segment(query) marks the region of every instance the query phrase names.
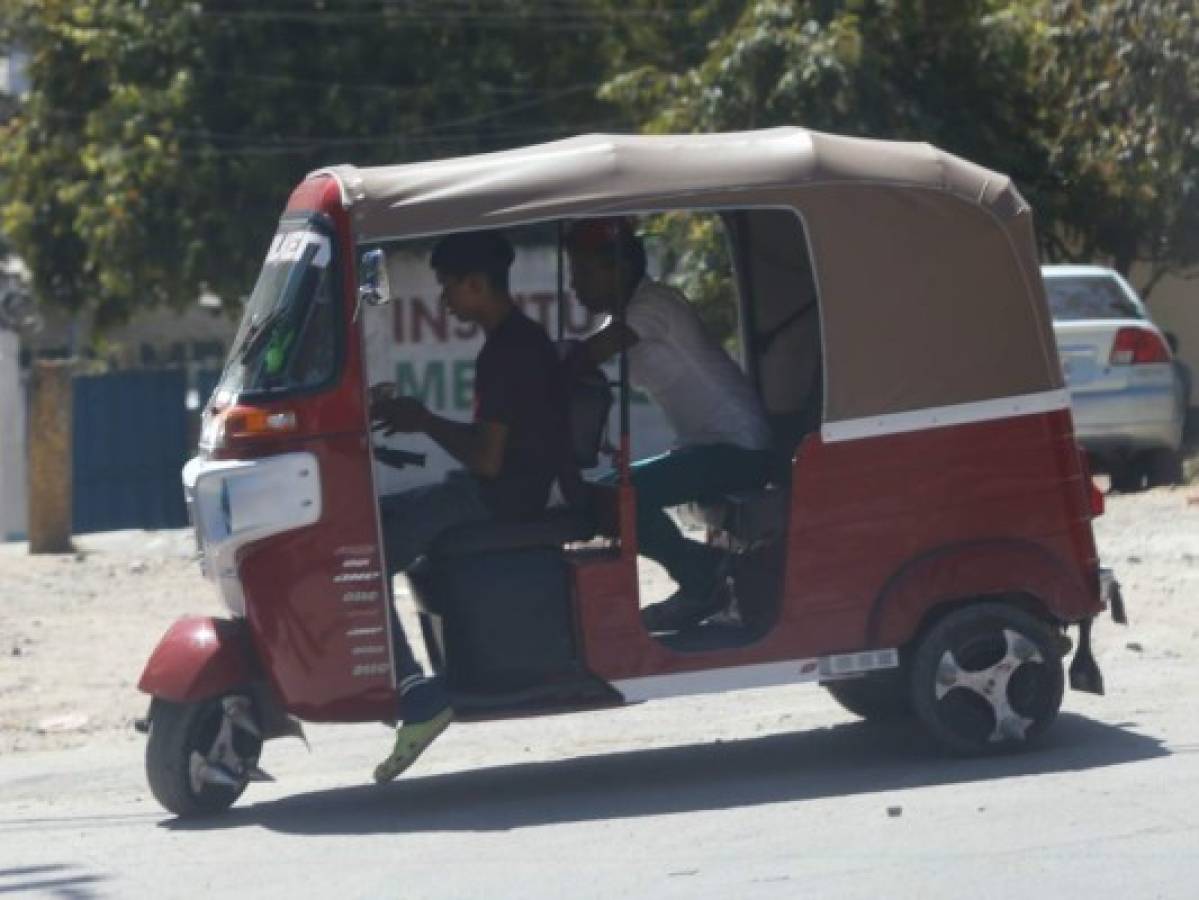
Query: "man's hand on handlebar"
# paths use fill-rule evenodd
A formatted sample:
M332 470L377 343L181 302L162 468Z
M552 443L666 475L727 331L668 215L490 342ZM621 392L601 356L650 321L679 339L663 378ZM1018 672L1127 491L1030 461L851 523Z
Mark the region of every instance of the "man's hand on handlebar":
M427 422L429 413L422 403L414 398L396 395L394 383L379 383L370 388L370 416L372 430L382 432L384 436L390 436L396 433L410 433L423 431Z

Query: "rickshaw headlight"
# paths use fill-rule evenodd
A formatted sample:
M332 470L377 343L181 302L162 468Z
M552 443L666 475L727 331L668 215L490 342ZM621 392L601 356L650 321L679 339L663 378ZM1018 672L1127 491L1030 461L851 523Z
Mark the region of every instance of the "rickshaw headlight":
M201 449L209 452L226 448L230 440L278 437L295 433L298 429L298 419L295 410L268 410L245 406L231 406L216 412L204 410L200 443Z

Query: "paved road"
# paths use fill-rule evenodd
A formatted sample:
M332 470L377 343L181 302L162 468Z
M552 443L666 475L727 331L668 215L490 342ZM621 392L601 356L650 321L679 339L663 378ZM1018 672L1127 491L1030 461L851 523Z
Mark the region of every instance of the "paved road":
M800 687L661 702L615 712L456 727L403 781L382 789L364 781L387 742L386 730L372 726L314 727L311 755L296 741L270 743L264 762L280 783L254 786L234 811L210 822L183 825L165 816L148 795L140 769L141 741L133 737L97 750L19 755L0 761L0 894L26 890L58 897L233 895L300 897L963 897L1195 897L1199 890L1199 720L1175 715L1171 704L1147 705L1136 714L1123 700L1073 696L1047 747L1040 752L984 761L952 760L936 755L917 731L852 723L816 687Z
M818 687L804 686L664 701L616 711L455 727L400 782L380 789L367 779L390 741L382 726L312 727L310 754L295 740L268 743L263 762L279 783L253 786L230 813L208 822L182 825L164 814L150 797L141 771L142 737L109 729L76 738L87 745L70 751L38 749L0 755L0 897L25 892L63 898L174 896L481 898L969 898L1199 898L1199 507L1180 492L1159 491L1132 498L1109 498L1109 513L1096 523L1101 549L1124 583L1133 624L1127 631L1104 619L1097 629L1096 651L1107 678L1107 697L1068 694L1062 717L1038 752L968 762L940 756L916 729L873 727L851 720ZM159 606L187 587L176 565L132 575L123 558L98 552L79 564L12 559L1 598L10 624L39 637L19 672L42 673L38 682L14 678L0 690L0 702L39 709L51 691L45 680L76 682L68 694L103 724L104 700L117 707L131 690L112 674L137 670L144 656L131 639L62 643L64 634L104 634L125 618L143 631ZM71 594L76 581L98 595ZM55 670L25 667L59 659ZM42 617L41 630L22 620Z

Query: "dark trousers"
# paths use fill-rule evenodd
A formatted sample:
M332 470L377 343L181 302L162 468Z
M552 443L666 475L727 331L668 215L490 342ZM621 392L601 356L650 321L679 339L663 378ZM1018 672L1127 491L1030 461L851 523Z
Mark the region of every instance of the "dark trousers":
M659 456L635 462L631 467L631 479L636 491L637 513L637 533L639 553L661 564L683 591L689 593L710 591L722 554L720 550L685 538L676 523L666 512L667 508L728 493L762 486L767 482L771 468L771 453L764 450L751 450L728 444L712 444L679 448Z
M380 511L388 578L406 570L427 551L441 533L457 525L489 519L493 516L482 500L477 481L465 471L450 471L442 482L415 488L381 498ZM431 692L422 692L414 698L404 695L405 687L422 678L424 673L414 655L394 607L389 608L396 679L402 693L401 714L406 721L428 718L430 709L435 713L444 702L439 692L429 702L425 696Z

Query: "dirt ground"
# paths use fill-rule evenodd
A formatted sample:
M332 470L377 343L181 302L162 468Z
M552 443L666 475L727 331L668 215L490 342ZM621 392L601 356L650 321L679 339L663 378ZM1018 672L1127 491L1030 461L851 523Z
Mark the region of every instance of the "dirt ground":
M98 742L141 740L132 730L132 721L145 713L146 700L135 688L142 667L165 628L182 613L223 613L214 590L200 575L189 530L156 532L126 531L77 537L78 552L71 555L30 556L24 543L0 544L0 755L75 748ZM1103 562L1115 569L1124 589L1132 625L1124 630L1105 620L1096 631L1096 654L1114 687L1127 679L1127 666L1157 682L1153 695L1162 699L1192 692L1199 659L1199 615L1193 602L1199 595L1199 488L1159 489L1135 496L1107 496L1107 513L1094 523ZM669 588L660 571L648 573L651 596Z
M127 531L77 537L75 555L30 555L24 542L0 545L0 754L70 748L129 735L133 719L145 713L145 701L135 688L142 667L165 627L184 612L221 613L218 598L199 572L190 531L159 532Z

